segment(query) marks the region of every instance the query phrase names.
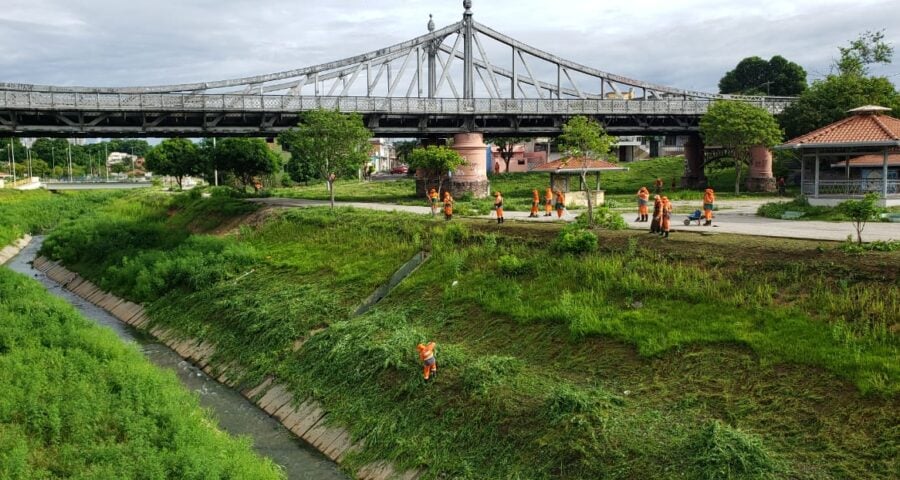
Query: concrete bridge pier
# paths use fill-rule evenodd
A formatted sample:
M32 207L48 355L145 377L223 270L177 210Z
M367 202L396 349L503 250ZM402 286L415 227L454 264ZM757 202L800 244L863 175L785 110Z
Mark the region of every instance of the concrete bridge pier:
M458 197L467 192L471 192L475 198L483 198L489 195L489 183L486 173L487 159L486 146L483 140L483 134L478 132L462 133L454 135L454 140L452 148L467 160L467 165L461 167L451 176L450 189L454 197Z
M704 143L699 134L692 134L684 145L685 163L684 175L681 180L681 187L694 189L705 188L707 185L707 180L704 169L705 157Z
M746 187L748 191L757 192L774 192L776 189L776 182L772 170L772 152L764 146L760 145L751 148L750 152L751 160L749 172L746 183Z

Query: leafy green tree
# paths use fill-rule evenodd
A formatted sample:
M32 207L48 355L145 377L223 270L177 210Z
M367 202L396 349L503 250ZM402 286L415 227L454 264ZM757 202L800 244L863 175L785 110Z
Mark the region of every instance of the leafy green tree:
M831 75L823 80L818 80L792 104L786 108L780 117L780 122L789 138L794 138L847 117L848 110L865 105L879 105L900 111L900 96L889 79L878 77L869 77L854 75Z
M326 183L330 193L331 207L334 208L334 181L338 178L355 175L364 164L368 162L371 148L369 140L373 134L364 126L361 114L344 114L337 111L319 109L303 113L299 126L279 134L279 144L292 155L288 170L297 181L301 179L293 176L298 172L313 171Z
M497 147L501 157L504 161L505 165L505 172L509 173L509 165L511 160L514 155L514 149L515 145L529 141L531 138L523 137L495 137L491 139L491 143Z
M432 145L425 148L418 148L412 151L408 157L408 164L411 169L417 169L425 175L426 189L427 192L428 185L433 185L436 181L439 198L442 194L442 190L443 184L449 173L466 164L466 160L456 151L446 146L436 146Z
M893 56L893 47L884 41L884 30L878 31L868 31L861 34L846 47L839 47L840 57L835 66L841 75L847 75L864 76L869 74L868 66L874 64L890 64Z
M742 164L750 162L750 148L759 145L771 147L779 143L782 138L782 133L775 118L766 110L742 101L730 101L720 100L710 106L706 114L701 118L700 125L701 132L707 145L719 145L733 150L736 172L735 193L739 195Z
M569 120L563 127L563 132L559 139L559 147L571 158L581 157L592 159L603 157L608 154L615 139L607 134L603 128L596 120L583 116L576 116ZM593 206L593 193L587 178L587 162L584 162L584 167L580 173L581 184L587 198L587 212L588 226L592 228L595 224Z
M255 192L259 190L254 178L263 175L271 174L279 169L279 155L272 151L263 139L255 138L226 138L218 140L214 148L211 141L204 144L204 149L210 149L203 155L207 162L211 162L217 169L230 173L238 181L242 190L249 186L253 187Z
M840 57L835 64L838 74L828 76L823 80L817 81L780 115L780 122L789 138L799 136L837 121L846 117L848 110L866 105L880 105L900 112L900 97L893 83L885 77L868 77L868 66L877 63L890 63L893 52L892 47L883 42L884 31L863 33L847 47L839 47Z
M727 94L758 95L793 96L801 94L807 87L807 73L801 66L780 56L774 56L768 61L755 56L746 58L739 62L735 69L726 73L719 83L720 93Z
M415 140L410 140L408 141L399 141L393 143L394 148L399 161L408 165L408 158L410 153L418 147L419 142Z
M180 190L182 187L183 177L202 172L201 157L197 146L188 139L173 138L164 140L148 152L145 159L147 169L157 174L174 176Z
M876 203L879 197L879 194L870 193L860 200L848 200L843 202L838 205L838 210L848 216L851 220L857 233L858 244L863 244L861 234L867 222L877 214L879 210Z

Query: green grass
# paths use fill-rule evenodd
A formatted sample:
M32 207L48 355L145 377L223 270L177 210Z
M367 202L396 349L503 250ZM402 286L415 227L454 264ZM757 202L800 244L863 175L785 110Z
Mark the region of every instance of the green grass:
M0 190L0 246L5 246L26 233L37 234L42 233L66 219L74 218L91 211L109 200L122 196L122 192L111 192L107 191L51 193L43 190L29 191L6 190Z
M804 215L792 220L803 221L809 221L813 220L843 222L851 221L852 220L837 207L819 206L813 206L809 204L808 200L802 198L798 198L793 200L785 202L771 202L760 206L757 212L757 215L769 218L781 219L783 214L788 211L803 212ZM900 213L900 207L890 207L886 209L881 210L886 213Z
M54 297L40 285L24 276L0 268L0 385L0 479L71 478L209 479L218 478L284 478L277 465L254 454L247 439L233 439L218 429L209 414L199 407L196 396L185 391L172 373L162 373L147 361L135 346L123 344L111 331L95 326L63 301Z
M248 368L247 385L273 374L299 393L322 401L332 421L350 426L355 438L366 439L366 449L348 458L348 469L382 458L407 468L426 467L426 478L886 478L900 467L896 426L900 404L900 341L897 334L900 293L896 268L900 251L847 255L828 244L723 235L662 240L633 232L600 232L600 250L582 255L560 254L552 246L560 226L528 224L498 227L480 222L446 224L421 216L347 210L310 209L270 212L266 222L245 226L226 236L189 234L197 216L209 216L220 200L175 198L142 206L115 204L51 234L45 251L126 296L147 302L153 321L217 343L221 362L237 360ZM350 312L418 249L430 250L430 259L371 312L356 318ZM426 340L437 340L439 369L436 382L423 384L414 345ZM227 224L244 214L233 204L223 204L221 220Z
M674 178L679 185L684 166L684 157L664 157L656 159L623 164L629 170L602 173L601 178L601 189L605 190L607 200L613 208L624 207L632 208L637 190L642 186L651 188L656 177L665 181L664 193L672 200L702 200L703 191L678 188L671 190L671 182ZM355 180L343 180L336 182L335 199L339 201L368 202L427 206L425 199L415 196L415 180L409 177L397 180L362 182ZM515 173L511 174L488 174L492 190L500 190L504 195L506 211L527 211L531 208L532 189L537 188L543 197L543 192L549 182L549 175L545 173ZM735 172L731 169L710 169L707 173L710 185L715 188L719 199L744 199L774 196L769 193L749 193L733 194ZM274 189L270 192L273 196L319 200L329 200L329 195L324 183L314 183L308 186ZM493 198L478 199L462 196L456 199L456 212L461 215L486 215L490 213L493 203Z

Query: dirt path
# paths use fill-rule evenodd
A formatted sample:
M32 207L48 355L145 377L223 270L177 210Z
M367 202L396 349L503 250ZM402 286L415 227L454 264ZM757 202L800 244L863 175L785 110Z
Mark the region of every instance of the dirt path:
M731 233L736 234L788 238L840 241L845 240L849 235L855 237L855 231L850 222L799 221L779 220L755 216L756 209L763 201L749 200L730 201L719 202L723 210L716 211L716 217L711 227L698 226L694 223L688 226L682 225L686 215L674 214L672 225L673 232ZM900 240L900 223L869 223L862 234L865 241L879 241ZM387 211L394 211L421 214L431 214L430 208L426 207L376 203L354 202L336 202L336 206ZM279 198L260 198L249 200L262 204L281 207L305 207L330 205L327 201ZM558 221L555 214L551 217L528 218L528 212L506 212L506 218L512 220L544 222ZM622 214L632 229L649 229L649 223L634 222L632 211ZM575 216L568 212L563 216L562 221L573 221ZM674 202L676 206L697 204L695 202ZM493 216L481 216L477 218L489 219Z

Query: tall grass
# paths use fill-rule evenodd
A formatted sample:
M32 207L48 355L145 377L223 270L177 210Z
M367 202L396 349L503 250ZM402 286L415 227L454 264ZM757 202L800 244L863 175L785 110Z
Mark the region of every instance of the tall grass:
M561 254L551 246L555 231L532 236L515 236L415 216L348 210L307 209L273 214L265 224L242 227L224 238L190 234L194 199L180 200L183 204L123 214L115 208L56 233L53 247L82 263L80 243L105 266L90 275L123 287L123 294L148 301L152 320L216 343L221 362L238 361L249 368L247 384L273 374L299 395L322 402L332 421L350 426L355 438L365 438L366 448L347 459L350 467L385 458L401 467L425 468L426 478L709 478L879 478L897 469L897 449L890 443L896 418L898 380L897 341L890 313L897 300L881 302L864 294L877 285L886 297L898 298L897 285L861 277L833 278L836 267L776 253L771 264L733 261L747 247L709 238L711 249L670 249L637 234L601 232L597 252ZM360 317L350 317L355 307L418 249L430 250L431 258L372 311ZM148 222L162 233L131 251L126 233L119 244L104 244L93 234L105 220L137 233ZM414 344L436 339L439 374L430 384L423 382ZM623 247L610 236L629 236Z
M43 190L29 191L0 190L0 240L0 245L4 246L27 233L36 234L43 233L65 220L77 217L94 210L109 201L122 196L122 192L79 192L51 193Z
M255 456L247 439L233 439L218 429L208 413L199 406L196 397L183 390L174 375L156 370L133 346L124 344L109 331L95 326L62 301L52 296L34 281L0 268L0 385L0 479L53 478L183 478L188 479L233 478L283 478L283 473L271 461Z

